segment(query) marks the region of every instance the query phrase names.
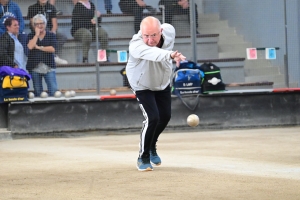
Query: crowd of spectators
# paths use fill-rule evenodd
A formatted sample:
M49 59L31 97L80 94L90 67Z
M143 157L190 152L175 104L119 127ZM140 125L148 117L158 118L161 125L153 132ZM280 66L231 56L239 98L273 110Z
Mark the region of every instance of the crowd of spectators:
M28 71L32 76L34 87L35 95L39 96L43 90L42 85L42 80L43 76L47 85L50 96L53 96L55 91L57 90L57 86L55 74L56 64L68 64L67 60L60 58L63 46L67 39L67 35L59 30L57 19L57 15L63 15L62 11L56 9L56 0L37 0L37 2L28 6L27 18L31 21L29 25L31 33L27 34L24 32L25 24L21 10L17 3L11 0L0 0L0 66L9 66L15 68L20 68ZM108 33L101 26L101 14L90 0L71 0L74 6L72 13L71 28L70 32L74 39L82 43L82 63L88 63L88 53L92 42L96 40L97 35L102 49L108 49ZM155 14L157 10L146 4L143 0L120 0L119 3L120 10L125 14L129 14L134 15L134 29L135 33L139 32L141 22L143 18L143 12L145 8L151 14ZM174 14L183 13L189 15L189 5L188 0L162 0L157 3L165 6L166 22L171 24ZM106 14L112 14L112 0L104 0ZM198 17L196 12L197 26L198 28ZM98 34L95 33L98 29Z

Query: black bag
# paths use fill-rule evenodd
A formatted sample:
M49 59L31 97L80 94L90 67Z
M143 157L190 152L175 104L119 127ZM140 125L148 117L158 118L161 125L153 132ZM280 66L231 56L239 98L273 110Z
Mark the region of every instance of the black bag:
M123 80L123 86L131 88L130 87L130 86L126 73L125 66L120 72L121 76L122 74Z
M205 63L200 66L200 70L204 72L204 78L201 87L203 95L204 94L211 92L214 92L225 91L225 84L223 83L220 71L220 68L215 65L216 64L210 63Z
M201 93L201 83L204 75L197 65L197 64L191 61L187 61L185 62L181 62L179 67L175 69L173 76L172 83L172 88L171 90L172 94L177 96L182 102L185 106L191 110L195 110L199 102L199 96ZM197 95L196 100L195 106L191 106L186 103L182 97L188 95Z

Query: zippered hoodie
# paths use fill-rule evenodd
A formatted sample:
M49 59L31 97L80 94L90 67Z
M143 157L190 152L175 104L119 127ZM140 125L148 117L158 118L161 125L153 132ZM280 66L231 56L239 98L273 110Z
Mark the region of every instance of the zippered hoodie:
M17 3L13 2L14 1L9 1L7 5L5 6L4 7L1 3L0 6L0 35L4 34L6 31L6 29L4 25L5 19L9 17L13 17L17 19L19 23L20 27L19 26L19 31L21 34L24 30L25 24L24 26L24 21L21 10Z
M126 74L131 87L134 91L145 90L149 90L156 91L163 90L170 84L170 80L172 73L172 60L170 56L173 51L172 50L174 46L175 36L175 30L173 26L166 23L161 25L162 29L163 27L162 34L164 41L162 48L155 47L151 47L144 43L141 31L134 35L132 39L129 44L129 57L128 62L126 66Z

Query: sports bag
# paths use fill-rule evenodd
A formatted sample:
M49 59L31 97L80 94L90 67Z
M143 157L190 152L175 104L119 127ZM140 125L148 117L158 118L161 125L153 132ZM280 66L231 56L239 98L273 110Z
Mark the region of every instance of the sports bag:
M202 93L205 94L211 92L225 91L225 85L222 80L220 69L219 67L212 63L203 63L199 68L204 74L204 78L201 86L202 90Z
M172 88L171 90L173 95L176 95L182 102L185 106L191 110L195 110L199 102L199 94L201 94L201 84L203 77L204 73L200 70L196 68L198 68L196 63L189 61L185 61L187 62L181 62L179 67L175 69L173 76L172 83ZM186 103L182 97L188 95L197 95L196 100L195 106L191 106Z
M11 89L16 88L26 88L28 87L27 83L27 79L25 77L17 76L11 76L7 75L7 76L0 78L3 79L2 82L2 88L6 89L7 88Z
M180 69L176 71L174 75L173 84L172 90L173 94L177 94L177 93L181 95L192 94L200 94L201 92L201 84L202 76L200 70L196 69Z
M4 66L0 67L0 103L6 102L23 101L27 101L28 99L28 90L29 86L28 82L31 78L31 76L24 70L16 68L12 68L7 66Z

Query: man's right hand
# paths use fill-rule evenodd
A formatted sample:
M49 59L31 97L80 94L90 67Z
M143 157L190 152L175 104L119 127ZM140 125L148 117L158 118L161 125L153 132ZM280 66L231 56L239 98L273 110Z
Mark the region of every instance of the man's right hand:
M171 57L175 62L176 60L176 66L179 67L181 61L185 61L186 59L186 57L179 52L177 51L175 51L171 53Z

